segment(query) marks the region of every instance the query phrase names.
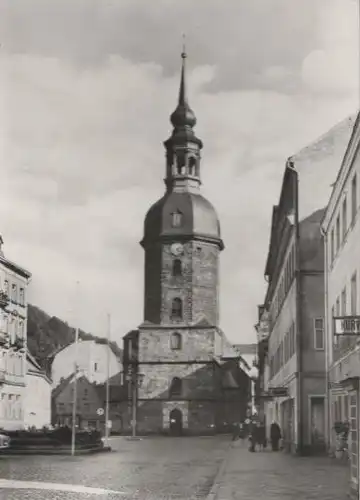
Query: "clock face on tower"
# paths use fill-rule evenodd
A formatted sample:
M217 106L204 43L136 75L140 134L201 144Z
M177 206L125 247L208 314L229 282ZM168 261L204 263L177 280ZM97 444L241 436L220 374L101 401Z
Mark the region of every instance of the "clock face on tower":
M171 253L175 256L179 256L183 254L183 245L180 243L173 243L171 246Z

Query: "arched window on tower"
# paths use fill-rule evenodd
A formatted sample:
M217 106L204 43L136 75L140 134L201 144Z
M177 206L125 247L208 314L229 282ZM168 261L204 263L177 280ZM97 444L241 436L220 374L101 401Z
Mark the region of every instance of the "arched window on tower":
M172 397L181 396L182 392L182 381L180 378L176 377L174 377L171 382L169 390L169 396Z
M185 156L183 152L179 152L176 157L176 165L177 175L181 175L184 173L185 165Z
M182 263L180 259L174 259L172 265L172 275L175 276L181 276L182 274Z
M176 332L174 332L171 336L171 343L170 343L172 351L173 350L180 350L182 347L182 338L180 333Z
M195 157L190 157L188 161L189 169L189 175L192 176L196 176L196 167L197 161Z
M172 302L171 317L173 319L181 319L182 317L183 312L182 301L181 299L177 297L178 298L174 298Z

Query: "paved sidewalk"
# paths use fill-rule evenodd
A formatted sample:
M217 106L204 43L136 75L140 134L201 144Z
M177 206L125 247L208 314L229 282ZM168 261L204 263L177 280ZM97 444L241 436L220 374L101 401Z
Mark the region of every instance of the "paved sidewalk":
M214 494L210 496L211 500L335 500L346 500L349 485L348 480L349 469L346 465L340 464L333 459L325 457L297 457L281 452L272 452L268 450L261 452L250 453L246 442L236 441L230 450L224 468L217 481Z

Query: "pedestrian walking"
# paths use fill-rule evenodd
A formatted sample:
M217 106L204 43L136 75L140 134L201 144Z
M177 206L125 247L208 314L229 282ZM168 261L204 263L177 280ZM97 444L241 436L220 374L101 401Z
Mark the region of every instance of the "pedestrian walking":
M278 451L279 449L279 442L281 438L281 433L280 426L274 421L273 421L270 428L270 438L273 452L274 451Z
M258 442L258 428L255 422L251 422L250 427L249 425L250 430L249 437L249 451L252 452L256 452L256 446Z

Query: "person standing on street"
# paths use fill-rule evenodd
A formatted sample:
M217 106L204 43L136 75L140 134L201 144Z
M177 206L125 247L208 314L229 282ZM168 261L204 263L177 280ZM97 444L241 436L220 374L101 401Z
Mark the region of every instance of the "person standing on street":
M270 438L273 452L274 451L278 451L279 449L279 442L281 438L281 432L280 427L274 420L270 428Z

